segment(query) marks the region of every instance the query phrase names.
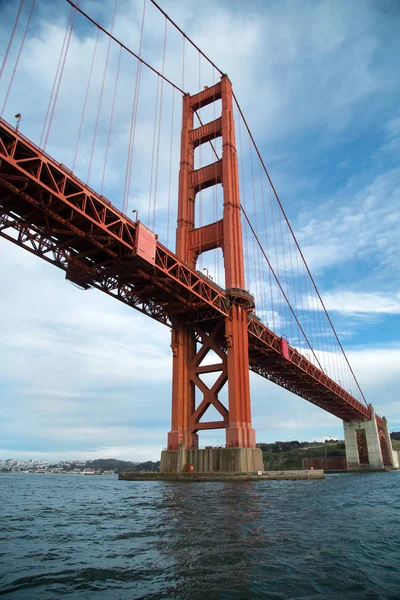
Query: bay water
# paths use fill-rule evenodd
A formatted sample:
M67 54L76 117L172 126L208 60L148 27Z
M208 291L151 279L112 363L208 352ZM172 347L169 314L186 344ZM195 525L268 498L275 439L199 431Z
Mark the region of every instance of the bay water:
M24 600L83 599L119 600L132 599L255 599L400 600L400 472L331 475L314 481L204 482L126 482L110 476L31 474L0 474L0 597Z

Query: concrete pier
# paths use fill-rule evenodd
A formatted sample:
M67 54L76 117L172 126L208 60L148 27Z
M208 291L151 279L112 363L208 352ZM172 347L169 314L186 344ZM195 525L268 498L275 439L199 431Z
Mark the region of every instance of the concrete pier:
M264 468L261 449L257 448L216 448L194 449L188 450L181 444L178 450L164 450L161 455L160 473L180 473L185 471L187 465L192 465L193 472L200 473L207 473L230 472L235 473L262 472Z
M366 469L383 470L387 465L397 469L399 465L398 453L393 451L386 420L384 417L385 429L384 435L378 429L374 408L369 404L372 420L361 420L343 421L346 453L347 467L350 470L359 470Z
M260 475L258 472L240 472L192 473L185 472L177 473L153 473L125 472L119 474L118 479L126 481L152 481L185 482L226 482L249 481L288 480L315 480L324 478L324 470L314 469L316 470L267 471L263 471Z

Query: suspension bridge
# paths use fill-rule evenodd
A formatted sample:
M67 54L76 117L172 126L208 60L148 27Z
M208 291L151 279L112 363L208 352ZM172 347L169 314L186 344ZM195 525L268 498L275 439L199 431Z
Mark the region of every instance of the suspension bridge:
M118 37L115 24L123 18L123 5L114 0L111 21L103 24L70 0L59 3L62 35L57 35L58 49L42 78L35 72L30 37L39 3L34 0L21 0L15 14L0 72L3 97L0 124L0 236L64 270L67 279L83 289L96 288L170 328L173 363L171 428L162 461L163 470L179 469L180 448L185 450L193 464L199 464L199 433L204 430L226 429L226 448L219 451L218 460L225 470L261 470L262 461L252 426L249 370L254 372L340 418L344 424L348 468L398 466L391 445L387 424L366 400L330 318L229 79L153 0L142 1L129 46ZM82 33L90 32L92 43L82 52ZM21 107L23 94L31 100L14 117L12 107ZM217 418L206 420L209 408ZM207 468L217 468L213 458Z

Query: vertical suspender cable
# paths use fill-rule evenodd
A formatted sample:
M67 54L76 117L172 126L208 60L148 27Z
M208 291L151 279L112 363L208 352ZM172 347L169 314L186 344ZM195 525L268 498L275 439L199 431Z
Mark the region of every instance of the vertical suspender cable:
M292 228L273 184L264 162L252 135L246 120L236 98L235 94L233 92L233 97L251 138L264 170L270 183L272 189L286 221L306 269L315 290L320 301L334 335L350 371L359 390L365 404L368 406L365 398L358 381L351 366L331 320L328 312L316 285L315 281L309 269L302 251L295 236Z
M86 89L83 107L77 141L73 163L72 168L73 172L75 169L77 156L79 148L82 131L88 97L92 76L94 64L95 60L100 29L97 28L96 38L93 51L90 69L88 81Z
M290 301L286 294L284 289L277 276L270 262L268 257L265 252L259 240L248 216L242 205L241 209L252 233L263 255L269 266L277 284L280 289L283 296L292 314L304 337L319 367L322 372L322 367L319 362L318 358L315 353L312 347L304 330L301 325L295 312L290 303Z
M293 296L294 300L294 304L296 308L296 310L300 308L300 307L297 302L296 284L295 283L293 264L291 244L290 233L287 227L286 226L287 235L287 239L289 255L290 266L292 283ZM297 327L297 336L298 344L300 347L300 333Z
M139 44L138 64L137 65L135 85L132 104L131 119L130 132L128 146L128 154L127 158L125 179L123 203L123 211L126 215L128 208L129 198L132 168L133 154L136 130L136 124L139 101L141 78L141 71L142 67L141 56L143 41L145 17L146 13L146 0L144 0L143 5L141 29Z
M156 162L155 177L154 194L153 213L152 228L154 232L155 226L156 213L157 197L158 177L159 161L160 143L161 129L162 117L163 99L163 95L164 81L162 78L161 82L160 103L158 126L158 136L157 145ZM164 76L165 60L166 51L167 29L168 21L169 20L165 19L164 42L163 52L162 69L162 73Z
M198 201L199 227L200 228L199 235L199 269L203 269L202 244L202 229L203 221L203 192L200 184L200 188L196 196L196 205ZM201 90L201 56L198 52L198 77L199 75L198 84L198 89ZM199 166L200 170L203 166L203 144L200 144L199 149L199 158L200 162Z
M183 36L183 41L182 60L182 90L184 90L185 76L185 39Z
M169 240L170 216L171 208L171 192L172 170L173 143L174 118L175 100L175 90L176 89L172 88L172 108L171 125L170 148L170 153L169 176L169 183L168 196L167 219L167 229L166 244L168 248Z
M264 216L264 225L266 240L266 246L267 256L269 256L268 230L266 207L263 182L263 174L261 168L261 162L260 164L260 178L261 184L262 200ZM268 274L270 290L270 298L271 306L272 320L273 330L275 330L275 321L274 306L272 284L271 275L271 271L268 266Z
M217 238L216 243L217 247L214 251L214 269L215 279L219 285L220 283L219 262L219 258L220 236L220 230L217 224ZM215 184L213 187L214 222L218 223L218 184L217 177L218 163L216 160L215 165ZM216 103L215 94L214 92L213 101L213 119L215 123L216 117ZM215 71L216 70L212 69L212 84L214 89L215 83Z
M73 14L66 45L64 55L62 62L57 85L54 97L53 105L51 110L49 119L47 132L44 141L43 149L45 150L47 145L48 140L52 124L59 91L63 75L66 59L68 54L69 46L74 26L76 15L76 9Z
M286 255L283 236L282 220L283 219L279 218L279 224L281 243L282 250L282 254L284 269L285 291L288 298L289 298L289 287L287 271L286 259ZM293 341L293 338L292 320L290 318L289 325L290 337L291 337Z
M136 74L135 95L134 107L133 116L133 127L132 132L130 157L129 164L129 168L127 180L127 188L126 197L125 214L128 209L128 204L130 192L131 182L132 167L133 161L133 156L135 144L136 129L138 109L139 103L141 82L142 64L138 63L138 69Z
M57 67L56 73L53 82L53 84L46 113L41 135L39 143L39 146L42 147L43 138L44 138L47 126L53 100L54 94L58 80L60 70L63 56L72 19L74 11L74 8L71 6L68 20L64 36Z
M255 286L256 300L258 300L257 296L259 295L259 305L263 306L262 299L263 294L262 290L261 275L260 252L258 250L256 258L256 250L255 241L253 238L253 245L255 272ZM252 183L253 201L254 216L256 236L259 232L258 228L257 209L256 196L254 174L254 170L252 152L251 141L248 136L249 146L250 166ZM258 272L256 271L258 266Z
M158 110L159 88L160 79L158 75L157 79L156 102L155 106L154 121L153 135L152 156L150 178L149 194L148 205L148 225L150 228L150 224L152 201L153 184L154 166L154 159L156 143L156 137L158 114Z
M242 143L241 122L240 115L238 115L239 146L240 156L240 165L242 188L242 203L246 208L246 199L245 190L244 175L243 158ZM245 226L243 231L244 237L244 260L245 282L246 288L249 288L250 284L250 277L248 259L248 238L247 227Z
M4 56L2 64L0 71L0 80L1 78L6 65L9 53L19 21L22 10L24 4L24 0L21 0L17 14L9 41Z
M153 67L140 56L135 53L129 48L92 18L84 11L72 0L65 0L72 6L89 21L96 26L96 28L100 30L108 36L120 46L129 54L133 56L154 73L159 76L172 86L179 90L182 94L186 94L181 88L166 77L162 75Z
M276 269L278 269L278 257L277 244L276 235L275 218L273 205L272 200L272 191L270 185L269 188L269 202L271 211L272 227L274 244L275 254L275 261ZM281 315L278 314L281 326L281 332L282 334L283 316L283 308L282 310L280 306L281 311ZM286 306L283 303L282 306Z
M273 228L273 232L275 251L275 267L278 274L281 270L283 262L280 258L278 250L277 233L277 229L275 213L274 206L272 199L272 190L270 186L270 191L269 195L270 199L270 206L272 218ZM281 321L281 334L286 334L285 325L288 325L290 322L290 314L288 311L288 307L283 300L280 307L281 313L280 317ZM279 220L279 214L278 217Z
M118 85L119 76L121 59L122 51L122 47L120 47L119 52L118 62L115 82L114 87L113 97L111 110L110 117L106 147L105 158L103 167L103 171L101 185L100 194L103 194L105 175L108 159L109 148L112 126L114 117L114 113L116 97Z
M8 100L11 89L19 62L23 48L25 43L27 32L29 28L33 11L37 0L33 0L31 8L22 39L17 57L14 67L13 71L2 108L1 112L1 116L3 116Z
M260 159L263 168L266 174L272 189L275 195L283 213L287 223L303 262L317 294L327 318L333 333L358 388L365 403L367 404L362 391L338 337L335 329L320 295L314 280L311 275L303 254L300 248L296 238L281 204L264 163L249 129L246 121L240 107L234 93L234 98L239 111L243 118L245 125L248 130L257 153ZM150 0L158 9L174 26L182 35L184 40L187 40L194 48L198 50L207 61L223 76L223 73L200 49L182 30L160 7L155 0Z
M100 113L101 110L105 83L106 80L109 61L111 45L111 38L108 38L108 44L105 63L103 73L101 89L99 99L97 112L94 131L90 156L86 181L89 183L90 179L93 157L95 149ZM114 0L114 5L111 28L111 33L113 33L117 4L118 0Z
M282 211L299 252L301 256L316 293L325 313L327 319L345 360L364 400L365 401L362 391L360 387L341 344L328 313L306 263L303 255L286 216L271 180L260 155L259 156L263 166ZM25 40L27 30L26 28L18 56L5 101L2 112L4 112L14 77ZM50 123L47 133L46 140L47 142L56 103L58 92L62 77L62 71L58 83L56 95L51 114ZM27 29L29 26L30 19L35 5L36 0L33 0L31 11L28 22ZM259 154L259 152L252 137L250 132L249 132L257 153ZM64 58L63 65L64 66L68 50L68 46ZM244 120L246 127L248 126L245 120ZM240 106L238 109L241 112Z
M310 327L309 332L311 343L313 343L313 335L315 340L315 335L313 334L312 323L310 316L309 308L305 309L305 301L306 301L308 306L308 297L306 288L305 283L305 279L303 280L302 274L300 271L298 256L298 252L294 255L296 256L297 276L298 277L300 294L301 308L303 317L306 309L307 311L307 318L309 322ZM298 349L301 351L301 347ZM303 286L304 288L304 294L303 291Z

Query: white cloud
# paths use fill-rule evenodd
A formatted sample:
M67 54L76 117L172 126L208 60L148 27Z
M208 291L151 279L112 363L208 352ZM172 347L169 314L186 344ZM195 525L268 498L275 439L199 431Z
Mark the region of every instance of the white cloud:
M398 139L398 116L390 109L398 94L398 82L393 75L399 45L395 18L390 22L376 3L366 3L361 11L357 4L340 1L303 2L301 6L287 0L270 3L266 11L259 4L203 3L201 10L192 2L164 0L163 7L228 74L268 163L272 162L285 204L291 202L300 241L310 266L321 278L329 267L340 266L344 271L350 260L371 261L373 270L368 277L355 275L352 290L333 291L324 298L330 309L340 308L347 314L399 314L396 275L399 251L399 224L400 174L398 168L359 165L340 154L343 142L356 139L358 131L384 131L386 150ZM4 455L73 457L117 456L134 459L157 458L170 425L171 365L169 330L96 291L80 292L64 281L64 274L0 239L1 299L1 330L0 395L6 402L0 403ZM19 67L5 117L11 120L17 109L23 113L22 131L38 142L62 43L68 6L62 16L53 3L38 2L40 21L30 35ZM330 437L324 431L342 437L339 420L261 379L252 377L254 424L261 442L282 437ZM94 32L80 22L73 37L47 149L60 161L70 165L73 161L86 80L95 43ZM381 347L350 351L350 356L368 398L390 419L397 418L398 349ZM147 220L154 124L156 79L143 71L129 209L139 208L142 220ZM115 205L122 203L136 64L124 60L120 74L105 191ZM175 94L172 188L169 194L169 152L171 120L166 119L160 134L157 231L166 236L168 197L173 208L169 222L169 240L174 238L181 108L179 94ZM99 190L119 51L112 49L90 183ZM101 60L96 61L77 163L79 176L86 177L103 71ZM331 148L339 149L335 159L341 179L335 189L324 194L324 205L298 204L297 197L306 194L315 200L325 183L317 165L312 173L306 169L311 151L321 156ZM116 35L136 50L140 31L141 2L122 3L115 27ZM152 64L162 67L163 23L149 3L143 54ZM198 59L186 43L185 88L192 92L212 83L212 72L204 61L199 79ZM168 26L166 75L181 84L182 39ZM109 28L111 17L105 3L89 1L81 4ZM2 100L17 52L15 44L0 89ZM163 114L172 117L172 95L164 87ZM100 35L97 56L104 59L108 41ZM267 295L260 309L268 320L273 316ZM379 276L391 289L374 284ZM5 18L0 25L2 35L9 23ZM285 322L274 306L276 322ZM8 34L0 36L0 48L4 46ZM261 286L253 273L254 291ZM220 441L224 433L209 433ZM211 260L200 266L213 267ZM204 207L211 199L204 195ZM344 288L336 281L335 290Z
M7 387L1 391L2 399L12 400L0 403L3 446L2 456L57 458L87 458L111 456L136 460L157 459L166 442L166 434L170 427L171 361L168 329L149 321L143 316L96 291L80 292L63 280L64 274L1 239L0 253L8 253L8 267L2 269L2 304L5 309L1 316L1 354L0 381ZM252 375L252 392L253 420L258 442L279 439L313 439L317 437L342 437L342 426L339 420L260 377ZM349 357L367 397L375 406L378 414L386 414L390 422L399 418L396 402L400 373L398 367L400 360L399 348L367 348L349 352ZM212 432L201 437L202 443L222 443L224 432Z
M388 135L389 138L399 137L400 135L400 117L393 117L395 118L390 119L386 125L386 128Z
M300 225L296 232L308 264L313 272L318 272L338 264L342 264L355 259L364 260L371 259L382 272L390 271L397 279L397 273L392 271L397 263L400 249L399 221L400 215L398 207L400 199L400 169L396 168L377 175L374 180L354 195L351 190L339 192L330 202L313 210L312 214L308 211L299 216Z
M366 396L370 398L369 401L376 406L385 405L388 399L386 395L386 391L400 384L400 347L398 344L385 347L368 347L357 349L348 350L348 357L356 372L363 388L367 391ZM372 391L368 395L368 389Z
M400 293L391 294L344 291L325 292L323 297L324 303L328 311L334 311L352 315L361 314L384 314L395 315L400 314Z

